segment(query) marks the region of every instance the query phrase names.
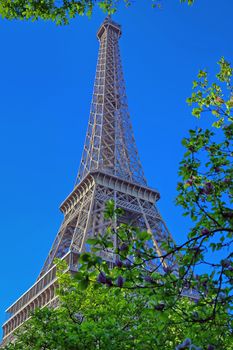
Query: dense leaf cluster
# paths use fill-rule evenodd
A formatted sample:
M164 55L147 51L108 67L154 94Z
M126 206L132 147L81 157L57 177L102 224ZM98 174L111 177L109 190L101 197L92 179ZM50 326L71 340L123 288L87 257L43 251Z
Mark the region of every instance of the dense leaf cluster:
M231 346L228 329L219 328L220 320L208 325L197 323L186 322L181 310L185 310L186 316L194 314L193 307L194 303L187 298L180 298L171 309L166 307L166 302L161 303L159 293L157 296L156 289L146 288L130 290L123 285L115 287L104 280L99 280L99 271L91 271L86 269L89 260L95 263L90 253L88 260L86 254L79 274L72 276L62 271L67 268L64 262L58 262L58 285L57 294L61 305L56 309L37 309L31 318L18 333L17 341L7 346L3 350L49 350L108 349L137 349L144 350L159 349L172 350L176 349L211 350L230 350ZM124 275L125 266L117 267L110 271L98 260L95 266L100 268L106 278L110 278L117 284L118 275ZM87 285L80 282L84 280L88 280ZM203 344L202 348L193 344Z
M212 283L217 289L213 311L214 314L223 294L225 295L230 308L232 308L233 270L233 255L232 251L233 241L233 212L232 208L233 198L233 147L232 143L233 137L233 123L232 112L233 106L232 69L229 63L222 58L219 62L220 70L217 76L217 82L210 84L207 72L201 71L193 85L194 92L188 100L189 104L193 105L193 114L198 118L202 115L209 117L214 116L215 120L211 128L204 130L200 128L189 131L189 136L183 140L183 144L186 149L180 168L180 175L182 180L178 185L178 191L177 204L182 206L185 210L184 215L190 216L194 224L188 236L188 240L184 249L186 264L193 272L197 265L207 265L209 274L206 276L208 284Z
M50 20L55 22L59 25L63 25L68 24L71 19L77 16L81 16L86 15L90 17L95 6L98 6L104 13L111 14L115 13L120 3L125 3L126 7L130 6L132 2L131 0L0 0L0 17L10 20L14 19L25 20L30 20L34 21L39 19L46 20ZM159 7L159 0L152 0L152 7ZM181 2L186 2L191 5L195 0L181 0Z
M78 272L72 276L64 272L67 268L64 261L57 261L57 292L59 307L54 310L46 308L36 311L29 321L20 330L15 342L6 346L4 350L110 349L218 350L232 350L233 338L233 213L232 209L233 181L232 159L233 153L232 142L233 138L232 111L232 67L222 58L219 63L220 67L216 83L210 84L207 72L201 71L194 85L194 92L187 102L193 106L193 114L199 118L204 114L208 114L215 119L210 128L190 130L189 135L182 141L186 151L180 165L177 204L184 208L184 214L192 219L193 225L184 243L178 245L170 238L163 240L156 245L151 232L142 231L136 227L120 223L123 212L120 208L116 209L113 200L107 203L105 215L110 225L105 232L87 240L86 244L91 248L90 252L82 253L79 259ZM104 252L115 263L111 267L102 257ZM118 241L117 248L114 249L113 241Z
M177 204L184 208L184 215L188 215L194 223L184 243L178 245L170 239L161 241L156 249L152 234L131 226L119 223L122 212L121 208L116 209L113 200L107 203L105 215L110 224L105 233L89 239L86 243L91 247L91 251L82 254L79 259L78 272L73 276L62 272L67 269L64 261L57 261L58 295L60 306L54 310L45 308L36 312L20 331L14 344L7 345L4 350L50 349L152 349L179 350L183 349L204 350L231 350L233 342L233 318L232 314L233 288L233 227L232 194L233 187L232 160L233 151L232 146L233 133L232 120L232 87L231 83L232 69L229 63L222 58L219 63L220 71L217 76L217 83L209 84L207 72L199 72L198 81L194 81L194 92L187 102L193 106L193 114L199 118L204 112L208 112L216 119L210 128L205 130L198 128L189 132L189 136L182 141L186 151L179 170L181 180L178 186ZM107 254L114 262L114 266L110 268L108 263L101 257L102 253ZM113 240L119 243L114 251Z

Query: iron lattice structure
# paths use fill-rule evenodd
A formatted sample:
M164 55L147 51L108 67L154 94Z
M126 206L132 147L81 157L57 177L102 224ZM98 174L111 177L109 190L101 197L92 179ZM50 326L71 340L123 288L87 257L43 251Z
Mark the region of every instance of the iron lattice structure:
M108 17L101 26L97 34L100 44L94 89L88 126L84 148L79 171L74 189L62 204L60 208L64 215L64 219L36 283L13 304L6 310L10 317L3 325L4 336L3 341L7 341L13 336L13 332L28 318L31 312L37 307L56 304L55 290L56 286L56 267L54 263L54 258L62 258L66 260L70 271L76 271L79 253L86 250L85 240L89 237L103 232L108 224L104 219L105 202L113 198L117 207L123 208L124 212L121 221L147 230L152 234L154 247L161 256L160 246L163 241L171 238L167 228L160 215L156 206L156 202L160 197L159 192L148 187L139 158L130 120L127 101L118 41L121 35L121 27ZM114 255L110 253L101 252L104 259L114 263Z
M133 132L128 109L125 85L124 80L120 55L118 40L121 35L121 30L120 26L107 19L101 27L97 35L99 39L100 43L95 82L89 122L83 154L77 180L78 184L89 172L97 170L122 178L128 181L137 183L145 186L147 185L139 158Z

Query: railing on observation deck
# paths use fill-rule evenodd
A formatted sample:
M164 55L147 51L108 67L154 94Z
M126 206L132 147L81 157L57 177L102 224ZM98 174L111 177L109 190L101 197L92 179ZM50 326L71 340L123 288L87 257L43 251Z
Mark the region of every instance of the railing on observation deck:
M39 279L35 282L35 284L22 295L14 304L9 307L6 311L8 315L7 319L9 320L12 317L25 306L34 299L41 294L43 290L44 290L56 280L56 265L54 265ZM66 260L68 264L69 268L67 269L74 271L77 269L77 258L75 262L74 261L74 256L78 255L71 252L68 252L62 259Z

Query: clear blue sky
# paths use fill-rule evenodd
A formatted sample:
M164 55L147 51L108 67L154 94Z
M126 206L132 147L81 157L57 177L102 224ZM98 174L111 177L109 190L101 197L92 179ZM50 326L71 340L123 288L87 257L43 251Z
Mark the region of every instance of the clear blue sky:
M80 18L73 20L68 27L58 27L52 23L31 23L0 20L1 44L0 65L1 69L0 78L0 128L1 132L0 145L1 240L0 264L1 268L0 289L0 323L4 322L4 310L29 287L34 283L53 241L62 220L58 207L73 187L81 155L88 119L98 47L96 32L104 17L102 13L96 10L91 20ZM126 82L130 111L142 163L150 185L159 189L161 196L159 207L174 237L178 241L185 237L189 224L186 218L182 218L181 210L174 205L176 190L178 164L183 154L181 139L187 134L187 130L199 123L190 114L190 109L186 106L185 99L190 95L192 82L199 69L206 67L212 73L216 73L216 61L222 56L233 62L232 30L233 0L197 0L193 7L179 4L179 0L162 0L163 6L162 10L152 10L149 1L137 1L129 10L121 9L114 19L122 25L121 51Z

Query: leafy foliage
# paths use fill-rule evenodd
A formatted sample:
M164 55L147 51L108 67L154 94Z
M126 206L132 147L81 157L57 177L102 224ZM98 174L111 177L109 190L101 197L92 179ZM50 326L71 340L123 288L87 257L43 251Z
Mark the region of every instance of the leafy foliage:
M224 293L230 308L232 308L233 264L232 254L233 234L233 212L232 208L233 198L233 169L232 165L233 149L232 145L233 135L232 113L233 103L232 74L233 70L228 62L222 58L219 62L220 70L217 76L217 82L210 84L207 72L203 71L199 72L198 79L193 85L194 92L187 102L193 106L193 115L199 118L204 114L208 119L212 115L215 119L212 124L212 128L204 130L200 128L189 131L189 136L182 141L186 151L180 167L180 175L183 181L178 184L178 191L177 204L182 206L185 210L184 215L188 215L193 220L194 225L189 234L185 249L186 258L192 266L192 272L197 265L208 265L209 276L217 288L215 308ZM217 312L214 307L213 313Z
M105 270L106 280L99 280L97 270L95 272L86 269L87 265L83 264L80 271L74 276L63 272L66 267L64 262L58 262L58 280L59 286L57 292L61 305L56 309L37 309L31 318L18 333L16 342L6 346L3 350L29 350L54 349L58 350L91 349L161 349L170 350L191 348L192 340L203 344L205 349L226 349L230 349L230 341L227 327L224 334L220 333L218 321L211 324L211 333L208 327L197 322L192 324L185 322L181 310L185 309L187 314L193 314L193 302L186 298L180 299L173 308L167 309L164 303L158 303L158 298L151 288L135 289L133 292L122 285L115 288L112 284L106 282L108 278L115 278L116 285L120 274L124 274L124 267L115 266L109 273L99 260L98 266ZM88 283L84 287L82 281L87 279L89 275ZM192 350L200 349L192 344ZM89 259L83 258L87 263Z
M184 214L192 218L193 224L185 243L178 245L170 239L160 243L160 249L155 249L152 233L121 223L122 209L115 209L115 204L112 200L106 205L105 217L110 223L105 233L96 236L88 240L87 244L91 246L91 251L81 254L77 273L73 275L62 272L66 270L65 261L57 261L58 295L60 306L54 310L45 308L36 312L20 331L14 344L7 345L4 350L51 349L132 349L199 350L232 350L233 336L233 255L232 251L233 229L232 192L233 188L232 159L233 152L232 147L233 132L232 119L232 67L222 58L219 62L220 71L217 75L217 82L210 84L207 72L201 70L194 84L194 92L187 102L193 106L193 114L199 118L204 114L208 114L215 119L210 128L205 130L198 128L189 132L189 136L182 141L186 151L180 165L177 204L184 208ZM101 256L104 251L115 263L111 267ZM113 237L118 242L117 249L113 250Z
M0 16L10 20L15 19L26 20L30 20L34 21L39 19L46 20L50 20L54 21L59 25L63 24L64 25L68 24L71 19L77 16L81 16L86 15L90 17L92 14L94 7L97 6L105 13L112 14L116 12L120 2L124 2L127 7L131 5L131 0L121 0L123 1L115 0L0 0ZM160 3L158 0L152 0L152 7L158 7ZM195 0L181 0L181 2L186 2L191 5Z

